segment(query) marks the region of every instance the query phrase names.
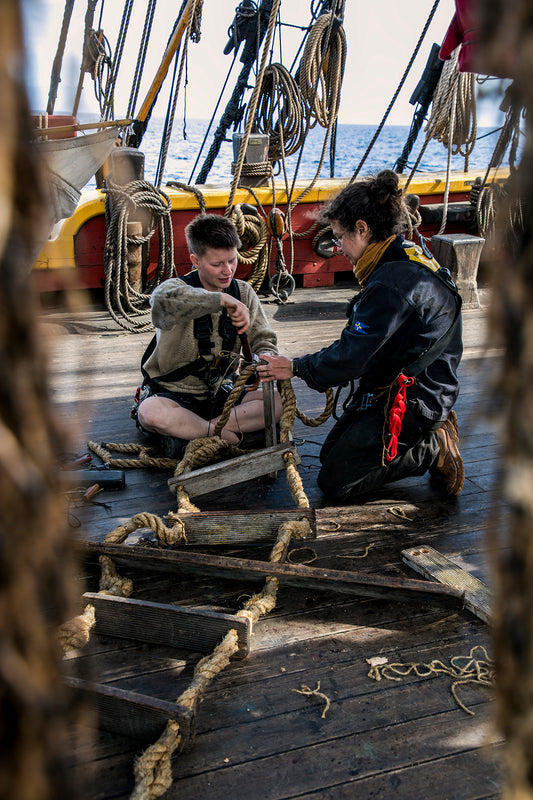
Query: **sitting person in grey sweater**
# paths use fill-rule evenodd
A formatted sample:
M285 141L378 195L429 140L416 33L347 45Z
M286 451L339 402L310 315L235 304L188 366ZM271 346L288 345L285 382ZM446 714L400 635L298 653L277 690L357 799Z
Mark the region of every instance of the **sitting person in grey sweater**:
M222 215L209 214L196 217L185 230L193 271L184 277L166 280L153 291L150 312L157 333L144 354L141 367L144 379L132 413L142 431L160 434L163 438L163 450L171 457L177 457L175 450L191 440L212 435L239 369L241 345L247 341L253 355L277 354L277 338L268 321L255 291L247 282L233 278L238 264L239 235L232 221ZM222 440L239 444L245 434L262 430L265 426L262 388L243 391L221 433ZM275 391L275 421L280 419L282 411L281 397Z

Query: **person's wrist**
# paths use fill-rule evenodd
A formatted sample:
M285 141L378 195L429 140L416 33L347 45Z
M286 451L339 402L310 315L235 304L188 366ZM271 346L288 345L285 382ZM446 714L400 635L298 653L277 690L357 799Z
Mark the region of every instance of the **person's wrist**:
M291 362L291 370L293 374L293 376L298 377L300 376L300 371L299 371L297 359L293 359Z

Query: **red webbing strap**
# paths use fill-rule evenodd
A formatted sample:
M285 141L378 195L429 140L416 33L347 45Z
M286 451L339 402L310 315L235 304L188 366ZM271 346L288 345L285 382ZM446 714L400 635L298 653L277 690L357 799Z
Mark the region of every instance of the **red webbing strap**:
M414 383L414 378L405 376L404 374L400 374L396 380L398 387L397 393L391 405L388 417L390 440L385 454L387 462L391 462L397 456L397 448L399 433L400 435L402 421L406 410L406 388Z

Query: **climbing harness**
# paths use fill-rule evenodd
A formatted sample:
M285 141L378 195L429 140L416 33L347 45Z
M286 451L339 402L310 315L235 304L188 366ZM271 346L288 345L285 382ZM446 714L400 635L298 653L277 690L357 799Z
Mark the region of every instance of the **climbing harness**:
M214 344L211 338L213 330L212 314L206 314L194 319L193 326L194 336L198 343L198 353L194 360L163 375L150 376L146 370L145 364L156 348L158 336L154 335L141 358L141 372L143 376L143 384L137 391L138 402L134 402L131 414L136 420L136 412L143 393L146 389L151 393L170 391L164 384L172 384L192 375L201 378L207 385L213 403L221 391L225 398L234 386L235 374L228 371L234 366L236 355L232 353L237 337L237 332L230 319L225 308L220 311L218 332L222 340L221 353L215 354L213 350ZM201 282L197 271L194 270L180 279L192 287L201 288ZM240 292L237 280L233 279L226 293L240 301Z
M403 246L410 260L416 261L432 272L454 294L456 305L454 318L448 330L414 361L403 369L392 385L391 392L396 383L396 393L392 400L387 417L387 433L390 438L385 451L385 459L389 462L393 461L397 454L398 440L406 407L406 394L407 388L415 383L415 378L420 374L444 352L460 325L460 316L462 304L462 299L448 270L441 267L433 257L427 257L420 248L413 246Z

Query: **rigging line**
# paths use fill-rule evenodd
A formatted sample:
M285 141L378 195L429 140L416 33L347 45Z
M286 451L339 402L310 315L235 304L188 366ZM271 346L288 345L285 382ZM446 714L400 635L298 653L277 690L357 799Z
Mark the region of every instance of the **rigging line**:
M259 71L248 107L250 114L245 127L238 158L225 212L228 217L231 208L237 187L239 183L246 152L247 143L249 138L253 123L255 114L255 110L260 92L267 59L272 39L280 4L280 0L274 0L272 7L263 50Z
M102 30L102 25L103 13L105 4L105 0L102 0L101 4L100 13L98 24L98 29Z
M190 12L183 43L183 49L179 63L179 71L173 92L172 107L165 123L164 141L161 148L157 174L156 179L156 185L158 189L160 188L164 171L170 138L172 131L175 114L183 70L188 51L188 45L195 17L196 9L201 6L203 0L194 0ZM176 52L175 69L178 62L178 52Z
M176 52L174 58L174 66L169 97L163 130L154 185L159 188L161 184L161 179L162 173L166 159L172 126L171 119L173 120L177 99L177 82L178 66L180 62L180 56L181 42Z
M134 0L126 0L116 45L112 69L109 81L109 85L106 89L106 100L104 106L103 118L107 120L114 116L114 91L121 61L126 37L131 16Z
M208 174L219 152L221 144L225 139L227 130L232 123L235 127L240 122L244 108L242 104L245 91L248 89L248 79L257 55L251 54L252 42L251 36L247 36L241 59L242 67L230 98L213 136L213 140L207 155L196 179L197 184L204 184ZM272 7L272 0L262 0L261 5L258 11L259 15L258 32L254 42L256 49L261 46L266 30L264 19L268 13L269 20Z
M49 91L47 106L47 114L53 114L57 94L58 86L60 82L61 69L67 37L71 19L74 0L66 0L61 30L56 53L53 63L52 68Z
M135 69L134 77L126 114L126 118L133 119L135 106L137 102L140 85L147 53L148 43L150 38L157 0L148 0L148 4L145 19L138 57Z
M238 54L238 49L234 47L234 55L232 61L215 107L206 131L189 178L188 184L191 184L193 177L204 147L210 132L214 119L216 115L232 71Z
M411 69L414 61L419 51L428 29L439 4L440 0L435 0L429 15L410 60L390 103L368 147L350 180L349 183L353 182L359 173L362 167L373 147L386 121Z

